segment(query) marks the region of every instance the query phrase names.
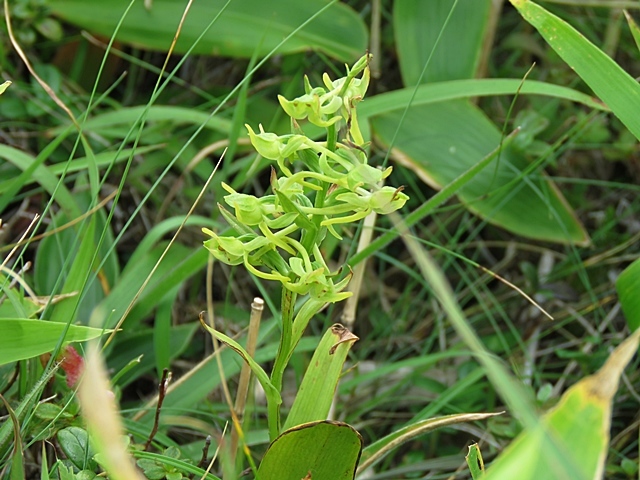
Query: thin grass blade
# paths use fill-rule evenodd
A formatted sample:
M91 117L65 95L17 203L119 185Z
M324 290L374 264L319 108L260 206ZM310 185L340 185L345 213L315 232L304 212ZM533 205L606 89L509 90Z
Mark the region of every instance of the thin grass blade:
M542 7L529 0L510 0L526 21L533 25L555 51L589 86L595 93L636 137L640 140L640 84L630 75L623 70L617 63L565 21L547 11Z

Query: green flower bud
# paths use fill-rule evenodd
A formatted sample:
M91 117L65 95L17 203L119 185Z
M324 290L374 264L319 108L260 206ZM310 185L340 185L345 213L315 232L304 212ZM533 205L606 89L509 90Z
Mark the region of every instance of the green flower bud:
M358 187L364 185L371 186L375 185L391 173L391 167L384 171L378 169L366 164L360 164L353 168L347 175L347 183L350 190L354 190Z
M409 197L402 192L403 187L395 188L390 186L386 186L372 193L370 201L371 208L378 214L387 214L397 210L403 207Z
M297 120L306 118L315 125L325 128L340 121L341 117L337 116L329 117L334 113L340 109L342 101L339 97L323 95L322 97L318 94L325 91L320 88L315 88L310 94L306 94L293 100L288 100L282 96L278 96L279 101L284 111L291 117Z
M280 158L281 151L284 147L284 143L278 135L268 132L264 132L260 124L260 133L256 134L248 124L244 124L248 131L251 142L254 147L262 157L272 160L279 160Z
M204 242L204 246L208 249L215 258L229 265L238 265L242 263L245 250L245 247L241 240L235 237L221 237L217 235L212 231L204 227L202 231L206 234L212 237L212 238Z
M264 212L260 201L255 196L238 193L225 196L225 202L229 205L234 208L236 218L242 223L249 226L254 226L263 221Z

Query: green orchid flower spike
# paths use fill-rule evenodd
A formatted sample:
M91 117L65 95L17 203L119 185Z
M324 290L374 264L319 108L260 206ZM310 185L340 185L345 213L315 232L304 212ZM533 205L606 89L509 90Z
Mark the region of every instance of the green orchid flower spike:
M402 191L402 187L379 186L391 174L392 168L380 169L368 164L367 146L357 123L357 106L364 99L370 80L369 55L365 55L350 68L346 66L346 75L333 81L325 73L322 86L311 86L308 77L304 79L305 94L291 100L278 96L280 105L291 120L291 133L284 135L267 132L259 124L257 133L250 125L246 126L251 143L260 156L276 163L277 169L272 167L270 193L260 197L238 192L226 184L221 185L228 193L223 200L232 210L219 206L220 211L235 233L231 235L219 235L208 229L202 231L210 237L203 244L217 260L229 265L244 265L249 272L259 278L280 283L282 287L282 337L270 379L276 389L281 390L283 371L308 322L325 304L342 301L351 295L346 289L351 278L349 267L331 272L321 252L321 246L328 233L341 240L340 228L362 219L371 213L388 214L403 207L408 198ZM327 130L326 141L317 141L305 136L298 122L306 121ZM270 410L270 432L277 432L279 427L278 407ZM294 316L296 296L305 296L306 300Z
M260 124L257 132L246 124L251 143L262 157L276 162L282 178L273 170L271 182L273 194L260 197L237 192L225 183L225 203L233 208L233 214L221 208L222 213L236 231L236 235L229 237L219 236L207 229L205 233L211 237L205 244L215 258L230 265L244 264L253 274L265 279L280 281L285 289L299 295L311 295L317 300L334 302L344 298L341 292L346 286L343 279L334 284L329 271L321 259L310 260L328 232L340 239L339 226L358 221L372 212L386 214L402 208L408 198L400 188L379 185L392 171L391 167L381 170L368 164L365 143L355 120L358 103L364 99L370 80L369 55L365 55L351 67L346 66L346 76L333 80L325 73L322 86L312 86L305 76L305 94L292 100L279 96L280 105L292 121L292 134L282 135L266 132ZM296 122L305 120L327 129L327 142L315 141L302 134ZM337 142L337 132L341 124L349 126L344 139Z

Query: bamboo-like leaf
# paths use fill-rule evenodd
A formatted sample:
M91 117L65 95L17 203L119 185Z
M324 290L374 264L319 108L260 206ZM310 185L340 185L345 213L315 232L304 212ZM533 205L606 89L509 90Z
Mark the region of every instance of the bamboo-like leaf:
M637 350L640 337L640 329L635 332L614 350L602 368L594 374L582 379L568 390L553 409L544 415L538 425L531 429L527 429L509 445L490 466L487 470L486 480L511 480L515 478L522 480L569 478L579 480L594 480L602 478L608 449L610 430L612 400L618 388L619 379L624 369Z
M534 26L556 52L589 86L600 99L604 101L611 110L636 137L640 140L640 86L636 80L622 69L617 63L566 22L529 0L510 0L527 22Z
M63 342L83 342L100 336L110 331L75 325L69 325L59 322L44 321L32 319L0 319L0 364L4 364L33 357L53 351L58 343L61 335L66 332Z
M309 422L326 419L331 406L346 357L352 345L358 338L340 324L335 324L324 333L308 367L284 426L284 430Z
M284 432L269 447L259 467L257 478L261 480L353 480L356 468L362 447L362 437L350 426L341 422L320 421L301 425Z
M0 85L0 95L10 86L12 82L10 81L6 81L1 84Z
M324 0L307 0L298 3L292 9L289 0L245 0L238 2L223 0L208 0L204 2L193 2L175 47L175 53L185 53L215 18L219 17L192 51L193 54L232 56L249 58L254 54L264 56L302 24L326 6L328 2ZM330 6L309 24L294 35L277 53L284 54L309 50L319 50L340 60L349 62L358 58L365 51L368 42L365 24L356 12L339 1ZM148 49L166 51L170 46L186 4L172 0L154 0L151 8L147 10L142 2L135 2L119 28L117 40ZM48 5L54 14L82 28L108 37L112 35L130 0L112 0L101 2L94 2L83 0L52 0Z
M360 463L358 467L358 472L361 472L383 458L394 449L412 439L416 437L440 428L455 424L484 420L493 416L500 415L505 412L497 413L478 413L456 414L433 418L421 421L398 430L378 440L364 449L362 454Z
M621 306L623 312L631 331L637 330L640 326L640 258L631 264L621 273L616 282L616 288Z

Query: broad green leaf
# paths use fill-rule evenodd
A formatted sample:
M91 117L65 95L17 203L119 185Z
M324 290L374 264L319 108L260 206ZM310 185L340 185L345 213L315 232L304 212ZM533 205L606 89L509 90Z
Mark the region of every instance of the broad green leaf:
M511 148L506 148L501 152L499 161L494 168L483 169L457 193L461 201L472 211L488 221L517 234L531 238L562 243L589 244L589 237L560 192L552 182L542 177L533 178L525 173L530 164L522 154ZM396 162L411 169L424 181L438 190L451 182L499 146L501 142L501 133L478 108L464 101L435 103L429 106L411 108L404 119L393 146L392 155ZM401 118L401 111L376 117L372 121L373 131L384 146L390 146Z
M263 458L258 470L258 479L263 480L353 480L356 468L362 447L362 437L349 425L339 422L322 421L300 425L281 434L270 446Z
M417 84L423 67L431 55L431 59L421 83L468 78L474 78L479 63L491 7L491 0L459 0L448 22L444 24L456 0L396 0L394 4L393 22L400 67L404 85L413 86ZM435 42L443 31L437 46Z
M326 419L331 406L346 357L352 345L358 338L340 324L334 324L324 334L310 362L284 426L285 430L301 424Z
M620 304L628 324L631 331L637 330L640 326L640 258L631 264L621 273L616 282L616 289L618 293Z
M186 18L174 53L185 53L218 15L219 17L191 52L195 54L241 57L250 58L256 51L259 56L265 56L288 35L329 3L325 0L308 0L296 3L293 9L290 0L245 0L228 2L224 0L208 0L204 2L193 2ZM356 12L340 2L336 2L296 34L275 53L282 54L311 50L319 50L332 57L347 62L357 59L366 49L368 41L365 24ZM172 0L153 0L151 8L147 10L142 2L135 2L122 24L118 33L117 40L143 48L164 51L168 50L184 11L186 3ZM55 15L86 30L108 37L112 34L131 0L112 0L101 2L86 0L52 0L47 4Z
M61 336L67 328L67 324L55 322L30 319L11 319L1 318L0 323L0 364L8 363L37 356L54 350ZM108 332L99 329L75 325L69 325L63 342L81 342L96 338Z
M611 110L636 137L640 140L640 86L636 80L622 69L617 63L566 22L529 0L510 0L527 22L534 26L547 42L556 52L589 86L600 99L604 101Z
M557 405L543 416L540 422L533 429L527 429L510 444L487 469L486 480L511 480L515 478L522 480L569 478L577 480L602 479L609 443L612 401L618 387L620 377L624 369L637 350L640 337L640 329L636 331L614 350L602 368L594 374L584 378L569 389L562 397Z
M363 450L360 462L358 468L358 472L363 471L384 457L394 449L416 437L437 429L451 425L462 423L484 420L493 416L499 415L504 412L499 413L482 413L456 414L433 418L421 421L398 430L376 441Z
M12 82L10 81L6 81L1 84L0 85L0 95L10 86Z
M94 453L89 443L89 437L87 431L82 428L71 426L57 432L57 437L60 447L63 451L68 459L80 470L96 467L95 461L92 460Z

